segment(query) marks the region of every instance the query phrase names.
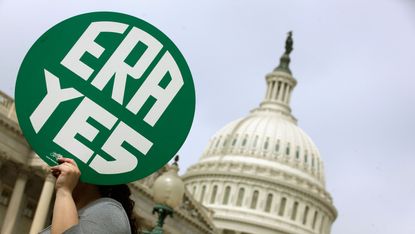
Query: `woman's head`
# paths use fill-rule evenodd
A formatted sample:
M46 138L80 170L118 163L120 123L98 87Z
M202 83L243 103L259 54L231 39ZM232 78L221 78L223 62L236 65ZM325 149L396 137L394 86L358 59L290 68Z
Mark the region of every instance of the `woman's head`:
M135 215L133 210L134 208L135 203L134 201L130 199L131 192L129 187L125 184L120 184L122 185L98 185L97 187L101 197L108 197L116 200L121 203L126 212L129 219L130 226L133 234L137 234L139 230L139 226Z

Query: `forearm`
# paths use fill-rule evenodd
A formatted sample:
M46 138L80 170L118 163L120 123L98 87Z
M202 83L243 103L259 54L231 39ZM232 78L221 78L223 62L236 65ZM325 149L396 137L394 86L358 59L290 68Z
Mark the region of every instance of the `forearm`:
M63 190L58 189L56 193L55 205L54 206L52 222L51 229L51 234L61 234L65 231L79 222L78 215L75 203L72 196L71 192Z

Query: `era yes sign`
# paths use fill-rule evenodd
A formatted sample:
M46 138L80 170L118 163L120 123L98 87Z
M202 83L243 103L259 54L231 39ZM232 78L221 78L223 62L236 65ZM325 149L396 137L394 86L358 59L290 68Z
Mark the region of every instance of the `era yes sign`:
M183 56L171 40L153 26L137 18L119 13L105 12L97 12L77 16L64 21L53 27L40 37L27 54L20 68L16 86L16 107L19 123L27 140L42 159L51 166L57 162L50 155L56 152L65 156L75 159L82 172L81 181L98 184L116 184L129 182L145 177L161 167L174 156L184 142L190 129L194 114L195 102L194 86L190 71Z

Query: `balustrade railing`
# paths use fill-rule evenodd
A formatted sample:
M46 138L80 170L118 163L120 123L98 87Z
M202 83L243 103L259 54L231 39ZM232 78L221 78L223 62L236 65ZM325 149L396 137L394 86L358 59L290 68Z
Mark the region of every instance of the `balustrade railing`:
M15 121L17 121L15 110L15 104L13 98L12 98L6 94L4 92L0 91L0 114L4 115Z

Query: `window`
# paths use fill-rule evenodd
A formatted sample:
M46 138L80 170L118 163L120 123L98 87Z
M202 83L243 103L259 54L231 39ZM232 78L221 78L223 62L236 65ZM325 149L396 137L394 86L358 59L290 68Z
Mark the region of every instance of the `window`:
M267 150L269 145L269 137L267 137L265 142L264 145L264 150Z
M240 206L238 207L242 206L242 204L244 196L245 190L244 188L240 188L238 194L238 196L236 206Z
M293 211L292 209L291 219L294 220L296 219L298 206L298 202L296 200L293 205Z
M275 146L275 151L278 152L280 148L280 140L277 140L277 142Z
M304 163L306 163L307 165L308 161L308 155L306 150L304 157Z
M212 195L210 201L211 204L215 203L217 192L217 187L219 186L215 185L213 188Z
M193 186L192 196L193 195L194 197L196 190L196 186Z
M236 146L235 145L237 141L238 135L236 135L232 142L232 146Z
M36 203L31 201L28 201L25 208L23 209L22 214L26 217L30 219L32 219L33 218L36 207Z
M266 212L270 212L273 198L273 196L270 192L270 194L268 194L266 202L265 211Z
M313 229L315 229L317 219L318 215L318 213L319 212L315 211L313 219L312 228Z
M286 152L287 157L290 153L290 143L287 143Z
M247 137L248 137L246 134L242 142L242 146L245 146L247 142Z
M284 196L282 199L281 197L281 200L278 214L280 215L278 216L283 216L285 211L285 208L287 200Z
M309 213L309 208L307 205L305 208L303 219L303 225L306 225L307 221L308 211Z
M205 184L202 188L201 194L200 197L200 202L203 203L204 196L205 194L206 187Z
M296 159L298 160L300 156L300 150L298 145L296 148Z
M255 190L252 197L251 206L250 208L252 209L256 209L258 198L259 192L256 190Z
M223 200L222 204L223 203L225 205L227 205L229 201L230 191L231 187L230 189L230 186L228 186L225 188L225 192Z
M10 189L6 188L3 188L3 189L0 196L0 204L5 205L3 206L7 206L8 205L10 200L11 194L12 193Z

